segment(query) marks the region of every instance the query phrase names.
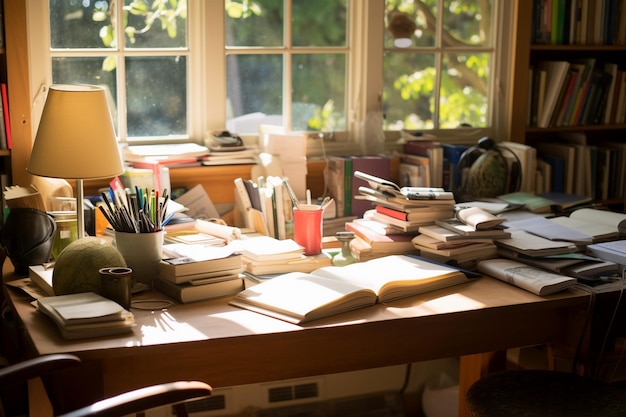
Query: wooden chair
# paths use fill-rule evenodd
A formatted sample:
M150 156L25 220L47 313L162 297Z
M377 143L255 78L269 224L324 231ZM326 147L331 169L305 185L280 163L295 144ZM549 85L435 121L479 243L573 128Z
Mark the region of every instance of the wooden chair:
M156 407L172 404L177 416L182 417L188 416L184 402L194 399L209 396L212 390L211 386L203 382L195 381L176 381L174 382L158 384L124 393L102 400L76 410L57 416L58 417L85 417L89 416L112 417L119 417L131 414L141 415L144 411ZM10 365L0 369L0 389L38 377L44 377L49 374L75 365L81 361L77 356L66 354L55 354L42 356Z

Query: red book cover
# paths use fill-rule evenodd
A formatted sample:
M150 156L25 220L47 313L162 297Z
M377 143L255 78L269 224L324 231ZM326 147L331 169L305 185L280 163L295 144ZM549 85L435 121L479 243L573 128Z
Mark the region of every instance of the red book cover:
M10 124L10 118L8 104L8 100L7 85L3 82L0 87L1 87L1 91L2 101L4 111L3 113L5 124L6 135L7 141L7 149L12 149L12 140Z
M408 221L408 213L397 210L383 206L377 204L375 208L377 212L378 212L403 221Z

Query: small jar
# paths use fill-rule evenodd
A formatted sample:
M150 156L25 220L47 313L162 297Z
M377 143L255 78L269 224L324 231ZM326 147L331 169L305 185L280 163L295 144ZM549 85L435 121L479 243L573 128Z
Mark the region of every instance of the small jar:
M335 234L338 241L341 242L341 252L333 257L333 265L338 266L343 266L357 262L357 261L352 254L350 247L350 242L355 236L353 232L349 231L340 231Z
M78 237L77 219L76 212L68 211L56 211L50 213L53 217L57 226L57 228L52 249L52 256L55 260L64 248L77 239Z

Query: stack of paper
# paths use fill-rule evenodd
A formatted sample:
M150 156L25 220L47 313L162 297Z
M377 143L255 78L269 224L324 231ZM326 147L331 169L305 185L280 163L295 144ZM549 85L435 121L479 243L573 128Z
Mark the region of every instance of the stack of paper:
M105 336L129 332L134 324L134 315L115 302L92 292L38 298L37 303L38 309L52 319L60 330L65 339L78 339Z

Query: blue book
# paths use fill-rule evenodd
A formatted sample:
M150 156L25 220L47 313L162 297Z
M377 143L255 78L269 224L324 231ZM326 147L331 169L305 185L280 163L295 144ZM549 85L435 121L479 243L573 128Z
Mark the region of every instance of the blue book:
M551 167L551 191L561 193L565 191L565 162L563 158L555 156L549 155L542 155L541 158L545 160Z
M458 166L461 156L471 146L467 145L449 144L445 143L441 145L443 148L443 188L447 190L454 191L457 189L461 182L461 173Z

